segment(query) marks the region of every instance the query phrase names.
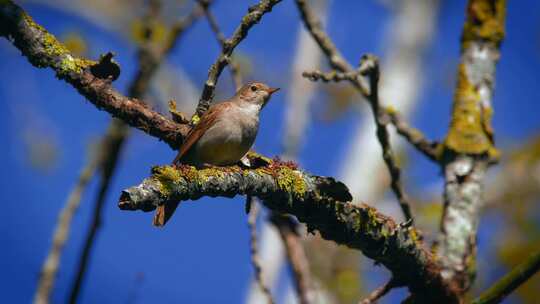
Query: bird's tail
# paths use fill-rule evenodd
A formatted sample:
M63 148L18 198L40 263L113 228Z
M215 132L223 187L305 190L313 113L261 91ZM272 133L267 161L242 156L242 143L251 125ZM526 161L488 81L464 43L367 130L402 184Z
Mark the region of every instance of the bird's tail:
M154 217L153 221L153 225L159 227L160 227L164 226L174 213L178 206L180 202L167 202L163 205L161 205L157 207Z

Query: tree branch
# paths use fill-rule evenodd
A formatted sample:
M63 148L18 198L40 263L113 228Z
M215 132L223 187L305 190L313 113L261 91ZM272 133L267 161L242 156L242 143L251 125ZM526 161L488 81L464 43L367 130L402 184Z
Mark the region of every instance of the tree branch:
M11 41L34 66L42 68L47 67L53 69L58 77L71 85L99 109L104 109L113 116L122 120L130 125L164 141L174 149L178 147L189 130L189 126L176 123L162 115L150 109L147 105L135 98L129 98L122 95L111 86L111 80L120 73L118 67L111 59L113 54L107 54L98 62L76 57L72 54L52 35L39 25L19 7L10 1L5 1L0 4L0 35Z
M461 62L459 66L450 128L444 142L442 164L445 176L444 206L438 250L443 268L443 276L447 279L455 280L464 293L468 290L475 278L476 236L480 212L483 202L483 183L486 170L489 164L496 158L498 153L494 146L491 124L493 86L495 78L495 66L500 56L499 46L504 37L505 7L505 0L470 0L467 6L461 44Z
M377 60L372 56L364 63L369 63L370 69L366 70L364 74L369 76L369 84L367 85L362 81L360 77L351 77L358 74L358 70L354 69L344 58L328 36L324 31L321 24L310 8L305 0L295 0L304 24L323 52L328 58L330 65L346 79L365 97L369 100L377 128L377 137L383 151L383 157L391 178L391 187L407 220L413 220L409 202L402 185L400 169L394 157L394 153L390 144L390 136L386 126L388 122L383 120L385 108L380 107L378 92L379 69ZM317 77L322 79L325 74L313 73L306 73L307 77Z
M531 254L523 263L517 266L504 276L486 291L473 301L473 304L493 304L501 302L507 296L534 275L540 270L540 250L535 253Z
M230 60L232 53L236 47L247 35L250 29L262 19L263 15L271 11L275 5L281 2L281 0L261 0L259 3L249 8L247 14L242 19L240 24L236 29L231 37L225 41L223 48L221 53L209 70L208 78L205 83L197 108L196 113L199 116L207 110L214 96L215 88L219 77L221 73Z
M370 304L377 303L378 300L389 292L389 291L397 286L396 282L392 279L386 283L382 286L376 289L371 293L370 292L369 296L359 302L359 304Z
M271 161L266 166L250 169L244 169L234 166L221 169L213 168L198 170L190 166L173 167L169 166L155 167L152 172L152 176L146 179L139 185L124 190L119 200L119 209L151 211L159 205L172 201L196 200L203 196L213 196L232 197L236 195L249 195L258 197L266 207L277 212L292 214L307 225L309 231L318 230L323 238L361 250L366 256L386 266L400 282L408 286L410 291L428 299L441 299L449 303L456 303L456 291L441 278L439 268L430 252L424 248L415 229L404 225L398 225L391 219L379 213L374 209L364 204L356 206L349 203L352 199L346 186L332 178L311 175L281 161ZM255 160L258 156L251 155Z

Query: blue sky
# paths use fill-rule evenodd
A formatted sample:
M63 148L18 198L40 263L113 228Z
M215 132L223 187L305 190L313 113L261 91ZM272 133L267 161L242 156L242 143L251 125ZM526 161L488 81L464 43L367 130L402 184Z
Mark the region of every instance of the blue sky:
M252 271L249 261L248 235L243 199L204 198L198 201L183 203L166 228L158 230L151 225L152 214L119 211L116 204L121 189L138 183L149 174L151 166L170 162L175 154L168 146L135 130L123 154L106 203L103 225L97 240L81 296L81 303L124 303L136 289L136 303L179 303L238 303L243 301ZM37 70L11 45L3 38L0 43L0 134L3 144L0 155L4 161L0 176L0 186L4 208L1 222L0 279L2 298L11 303L27 303L32 299L39 270L50 245L51 235L60 209L86 160L87 146L103 134L110 119L107 113L99 111L68 85L56 79L51 70ZM499 146L507 147L537 133L540 127L538 77L540 69L540 1L509 1L507 33L498 67L494 101L495 115L493 122ZM257 70L256 78L284 88L265 109L256 145L260 153L275 155L281 153L284 104L297 31L301 26L293 1L283 1L255 27L237 50L250 56ZM441 138L447 130L453 87L447 80L454 72L459 57L459 37L463 22L465 1L442 1L435 37L424 59L426 82L412 121L431 138ZM335 42L350 62L356 63L362 54L368 52L382 55L383 47L380 41L390 14L374 1L331 1L328 30ZM75 16L44 6L27 3L24 7L40 24L58 36L75 27L88 40L93 57L108 51L115 51L123 73L114 86L124 92L135 69L135 48L126 40ZM299 161L306 170L323 175L337 175L351 134L359 120L354 110L335 122L315 122L309 128ZM169 62L182 67L198 87L202 88L209 67L219 50L205 22L198 22L169 58ZM53 303L63 302L67 297L74 268L90 218L97 182L93 181L85 193L67 244L53 297ZM29 164L27 136L53 143L60 148L58 159L49 170L38 170ZM411 156L413 165L403 174L416 189L440 178L438 168L413 152ZM229 35L252 1L218 1L213 10ZM485 224L480 231L480 245L493 236ZM223 92L230 91L228 73L223 73L220 83Z

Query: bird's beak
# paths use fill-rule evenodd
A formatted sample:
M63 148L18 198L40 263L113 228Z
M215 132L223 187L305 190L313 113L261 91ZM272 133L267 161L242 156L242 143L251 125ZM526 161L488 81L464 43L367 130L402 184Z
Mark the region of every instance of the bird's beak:
M270 95L271 95L276 92L280 90L280 88L268 88L267 91L269 94Z

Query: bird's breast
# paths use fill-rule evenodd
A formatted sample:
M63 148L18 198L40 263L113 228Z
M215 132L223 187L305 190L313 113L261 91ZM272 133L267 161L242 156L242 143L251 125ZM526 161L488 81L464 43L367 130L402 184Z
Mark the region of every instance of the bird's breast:
M243 110L234 108L221 115L214 125L205 132L196 145L197 152L200 162L216 165L229 165L237 162L249 151L255 140L258 130L259 123L258 114Z

